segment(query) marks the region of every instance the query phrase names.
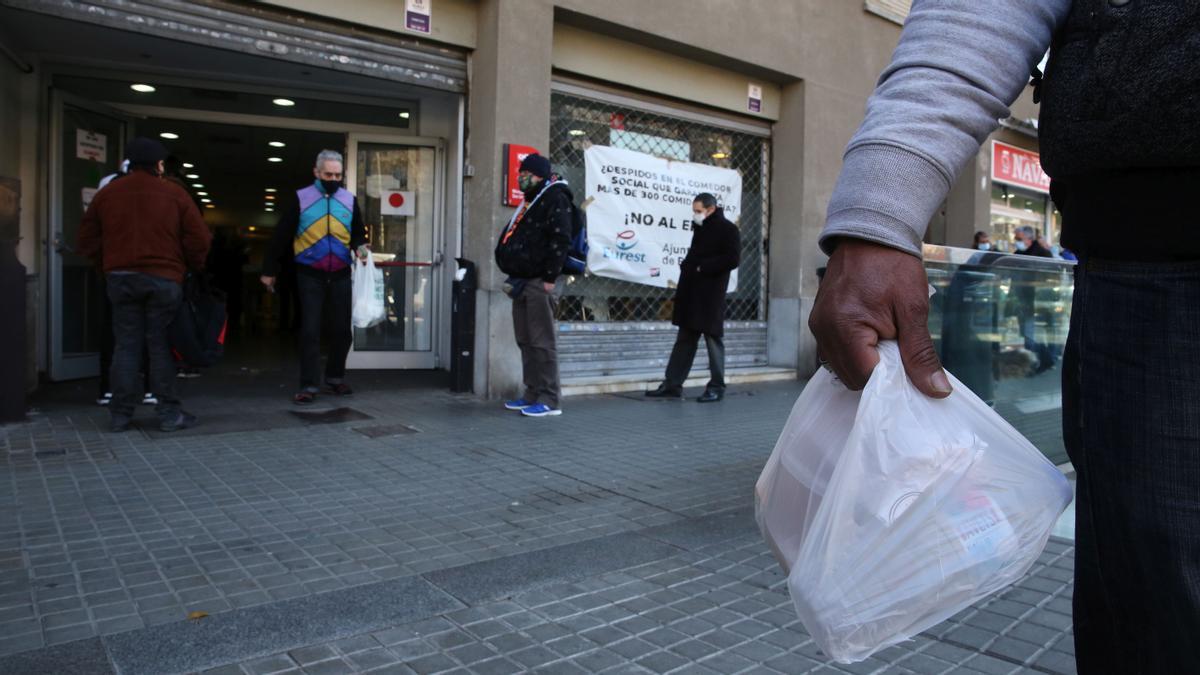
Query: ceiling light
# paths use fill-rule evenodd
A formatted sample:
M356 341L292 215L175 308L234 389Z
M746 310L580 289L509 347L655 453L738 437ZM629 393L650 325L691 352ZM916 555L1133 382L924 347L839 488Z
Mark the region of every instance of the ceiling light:
M196 189L201 189L205 187L203 184L199 183L195 183L191 185L193 186L192 187Z
M275 188L267 188L266 187L265 192L269 193L273 193L277 191Z
M285 147L285 143L281 141L270 141L268 144L269 146L279 148Z
M179 134L172 132L162 132L158 135L162 138L170 140L174 140L179 139Z
M274 163L278 163L283 161L282 158L278 157L270 157L269 156L268 161Z
M209 203L210 204L206 204L205 207L211 209L216 207L213 204Z
M266 210L264 211L269 212L273 212L273 208L268 208L270 207L264 209Z
M712 159L724 159L728 158L728 154L723 152L717 152L712 154Z
M572 129L567 133L571 136L582 136L586 134L584 130Z
M155 87L148 84L138 83L136 84L132 84L130 88L135 91L141 93L151 93L156 91Z
M202 198L200 201L207 204L212 202L212 200L208 198Z
M187 174L185 177L188 179L198 179L200 175L192 173L194 174Z
M186 162L182 164L183 167L187 169L193 169L195 165L192 163L186 163Z
M265 199L269 201L275 199L275 196L270 194L266 194L268 195L265 195Z
M410 114L408 111L404 111L399 113L399 117L403 119L408 119L410 118Z
M251 232L254 232L258 229L254 226L251 226L247 229Z
M209 193L207 192L202 191L196 193L198 196L205 197L209 195Z
M295 105L295 101L285 98L275 98L272 102L276 105L284 107L290 107Z

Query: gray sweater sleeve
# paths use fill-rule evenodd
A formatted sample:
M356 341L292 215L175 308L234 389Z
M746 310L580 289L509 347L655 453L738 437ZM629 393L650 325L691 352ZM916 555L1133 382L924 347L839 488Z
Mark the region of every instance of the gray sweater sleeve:
M925 228L964 165L975 155L983 141L1009 114L1008 106L1023 92L1031 72L1047 50L1055 30L1065 19L1073 0L915 0L898 45L867 104L866 117L848 145L843 166L831 198L820 243L828 254L833 237L850 237L874 241L920 256Z

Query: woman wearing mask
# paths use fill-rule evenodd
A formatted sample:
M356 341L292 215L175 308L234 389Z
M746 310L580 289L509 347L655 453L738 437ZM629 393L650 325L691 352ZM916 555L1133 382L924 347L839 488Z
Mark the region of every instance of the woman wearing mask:
M973 248L982 251L988 251L992 248L990 240L990 235L984 231L977 231L974 236L974 241Z

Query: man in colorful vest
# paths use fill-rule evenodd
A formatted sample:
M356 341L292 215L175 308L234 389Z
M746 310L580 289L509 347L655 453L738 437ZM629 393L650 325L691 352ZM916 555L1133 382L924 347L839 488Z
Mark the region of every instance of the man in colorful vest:
M311 404L319 393L320 345L324 305L328 301L331 342L324 378L325 392L339 396L348 396L354 392L344 381L346 360L352 339L351 316L352 300L351 265L369 255L363 221L354 196L342 186L343 160L341 153L325 149L317 156L313 183L296 191L296 200L285 207L265 256L261 281L273 293L281 257L289 245L295 260L297 272L297 287L301 308L300 352L301 350L300 389L293 398L294 403L301 405Z

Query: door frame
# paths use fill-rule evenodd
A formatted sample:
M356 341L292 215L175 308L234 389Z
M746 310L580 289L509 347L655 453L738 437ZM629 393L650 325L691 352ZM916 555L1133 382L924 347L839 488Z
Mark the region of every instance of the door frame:
M430 318L432 329L429 351L356 351L352 345L347 360L347 369L437 369L441 362L441 329L444 324L449 289L444 271L446 240L445 234L446 142L443 138L411 136L388 133L350 132L347 136L347 151L344 172L346 189L357 196L357 167L358 147L360 143L375 143L406 147L432 148L435 154L434 166L433 231L431 235L434 246L430 277Z
M68 105L111 117L123 123L121 136L111 148L119 157L133 132L134 117L112 106L51 87L49 92L50 110L47 162L48 178L47 230L45 239L47 311L47 373L52 381L72 380L93 377L98 374L100 361L99 352L86 352L65 356L62 350L63 340L63 276L64 266L60 250L71 246L71 242L62 242L63 228L63 173L64 165L62 161L64 110Z

